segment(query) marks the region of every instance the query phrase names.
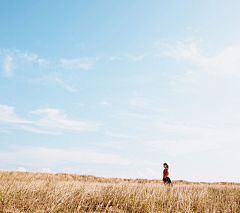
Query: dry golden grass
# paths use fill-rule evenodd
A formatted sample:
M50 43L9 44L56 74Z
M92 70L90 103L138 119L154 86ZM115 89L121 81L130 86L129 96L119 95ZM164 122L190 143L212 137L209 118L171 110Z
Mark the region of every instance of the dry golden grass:
M139 180L108 178L102 178L91 176L81 176L74 174L70 175L66 174L56 174L21 172L12 172L0 171L0 212L116 212L120 213L127 212L147 213L154 212L170 212L174 213L201 212L233 212L240 213L240 184L228 183L218 183L212 184L208 183L192 183L184 181L175 181L173 187L165 187L160 180Z

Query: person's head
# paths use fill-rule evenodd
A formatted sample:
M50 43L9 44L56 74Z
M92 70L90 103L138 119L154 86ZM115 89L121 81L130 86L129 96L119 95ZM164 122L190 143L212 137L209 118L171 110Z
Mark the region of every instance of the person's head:
M169 167L167 163L165 163L163 164L164 168L168 168Z

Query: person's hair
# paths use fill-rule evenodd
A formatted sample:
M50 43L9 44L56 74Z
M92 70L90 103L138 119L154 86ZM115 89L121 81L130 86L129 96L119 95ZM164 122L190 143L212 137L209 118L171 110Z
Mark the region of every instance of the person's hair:
M167 168L169 168L169 167L167 163L162 164L167 166Z

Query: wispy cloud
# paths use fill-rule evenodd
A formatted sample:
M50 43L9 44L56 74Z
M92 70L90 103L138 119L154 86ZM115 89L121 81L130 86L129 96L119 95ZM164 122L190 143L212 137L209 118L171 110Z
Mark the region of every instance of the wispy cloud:
M14 112L14 107L5 105L0 105L0 122L8 124L19 124L19 125L19 128L36 133L47 134L57 135L63 132L74 132L93 131L97 131L101 124L99 122L91 121L82 121L78 120L68 119L66 114L62 110L58 109L53 109L49 108L36 110L30 113L37 115L40 119L29 120L20 118ZM20 125L21 124L26 124L24 125Z
M98 104L102 105L106 105L104 106L110 105L110 103L106 101L102 101Z
M200 61L202 57L198 50L197 45L197 43L193 42L186 44L181 42L177 42L175 46L174 45L166 44L167 50L164 51L160 54L164 56L169 56L173 57L177 60L179 61L181 60L185 60Z
M130 135L115 133L108 130L106 130L105 133L110 136L114 137L125 138L136 138L139 136Z
M71 87L65 83L61 80L57 78L55 80L65 89L71 92L77 92L78 90Z
M20 70L22 71L23 69L26 70L26 68L33 68L29 65L32 64L37 64L38 67L42 67L42 66L50 63L48 61L44 59L39 57L37 54L33 53L24 52L16 49L0 49L0 66L2 66L2 74L7 77L11 77L15 74L14 73L13 71Z
M179 122L166 123L163 121L158 121L158 126L162 131L169 132L179 133L185 135L194 134L192 135L197 135L205 133L205 134L209 134L215 132L215 130L214 129L209 127L209 126L204 128L192 126L193 125Z
M240 104L240 100L235 100L230 104L224 108L220 111L199 121L191 122L179 122L167 121L169 122L160 121L158 122L159 132L166 132L171 134L171 139L167 139L163 136L156 140L143 142L143 145L147 147L146 151L156 152L157 151L166 151L172 155L176 155L191 152L197 152L205 150L213 149L230 146L239 146L237 141L239 141L240 133L239 117L237 114Z
M143 108L147 108L149 105L146 99L142 97L139 97L136 90L135 92L134 90L133 95L133 96L130 100L130 104L133 106L141 107Z
M33 132L36 133L45 134L54 135L58 135L62 134L61 132L57 132L49 131L33 127L34 126L27 126L23 125L25 126L21 126L21 128L27 131Z
M23 58L27 60L28 62L32 62L37 60L38 57L37 54L31 53L20 53L21 58Z
M174 82L173 80L169 82L169 85L172 86L176 86L175 80Z
M86 121L81 121L68 119L66 114L63 113L65 112L58 109L45 108L47 109L41 109L34 111L30 112L32 113L41 117L43 117L38 121L37 125L45 128L50 129L57 131L69 131L73 132L92 131L97 131L100 124L101 123Z
M113 141L107 142L109 141L106 141L102 142L90 143L93 144L95 146L102 147L106 147L115 149L122 150L124 149L124 142L117 142Z
M19 55L19 57L25 59L27 62L32 63L30 62L35 62L39 64L40 65L45 65L49 63L49 62L44 59L40 58L39 57L37 54L32 53L22 52L18 51Z
M14 109L14 107L5 105L0 105L0 122L11 123L17 123L21 124L32 123L34 122L27 120L19 118L16 114L15 116Z
M52 173L52 170L49 168L43 168L42 167L41 172L46 173Z
M225 144L226 144L226 139L229 133L225 130L220 133L216 131L214 126L208 125L201 125L201 127L197 127L190 123L174 122L170 122L166 123L163 121L159 121L158 124L159 130L162 132L168 132L173 134L175 139L163 139L152 141L142 143L147 147L146 151L156 152L161 151L166 151L172 155L176 155L191 152L201 151L206 150L218 148Z
M215 142L217 141L209 141L205 142L201 140L197 140L191 139L193 140L186 139L188 140L162 140L146 142L145 142L142 144L149 148L144 151L153 152L165 151L172 155L176 155L181 154L192 152L198 152L211 149L219 148L222 146L219 144Z
M7 56L4 61L3 66L3 75L7 77L11 77L13 73L13 68L14 68L13 64L12 60L13 62L13 58L9 56Z
M119 112L118 115L122 117L123 116L136 118L143 119L150 119L156 117L151 115L145 114L134 113L126 112Z
M4 129L0 128L0 133L3 133L10 134L11 132Z
M60 60L61 63L63 67L70 69L79 69L90 70L92 68L93 64L93 60L91 59L78 58L76 59L64 59L64 58Z
M205 56L203 51L198 43L191 40L189 42L188 40L185 42L178 42L174 45L169 44L165 45L168 48L159 55L163 56L174 57L178 61L188 61L206 69L207 72L211 75L220 76L230 78L240 78L240 46L238 45L225 47L213 56Z
M11 151L0 151L0 160L8 163L9 164L14 164L17 162L24 167L34 166L43 167L57 167L63 163L61 162L76 163L87 163L102 164L125 165L130 165L132 162L128 159L120 156L116 154L110 154L99 152L90 151L79 149L74 148L70 149L57 149L41 147L33 147L29 148L22 148ZM31 161L28 160L31 159Z
M149 53L145 53L137 56L129 53L125 54L132 60L135 61L139 61L146 57L148 54Z
M114 56L110 56L109 59L112 60L118 60L122 59L122 57Z
M46 60L44 59L37 59L38 64L41 65L46 65L50 63Z
M22 172L26 172L28 170L23 167L20 167L16 170Z
M85 106L85 104L81 103L74 103L78 106L81 107Z

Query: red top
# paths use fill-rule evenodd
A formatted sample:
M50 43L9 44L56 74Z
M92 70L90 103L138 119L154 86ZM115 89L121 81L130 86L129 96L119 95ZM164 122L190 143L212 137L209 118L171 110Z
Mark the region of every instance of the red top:
M168 168L165 168L163 172L163 178L167 177L168 175Z

